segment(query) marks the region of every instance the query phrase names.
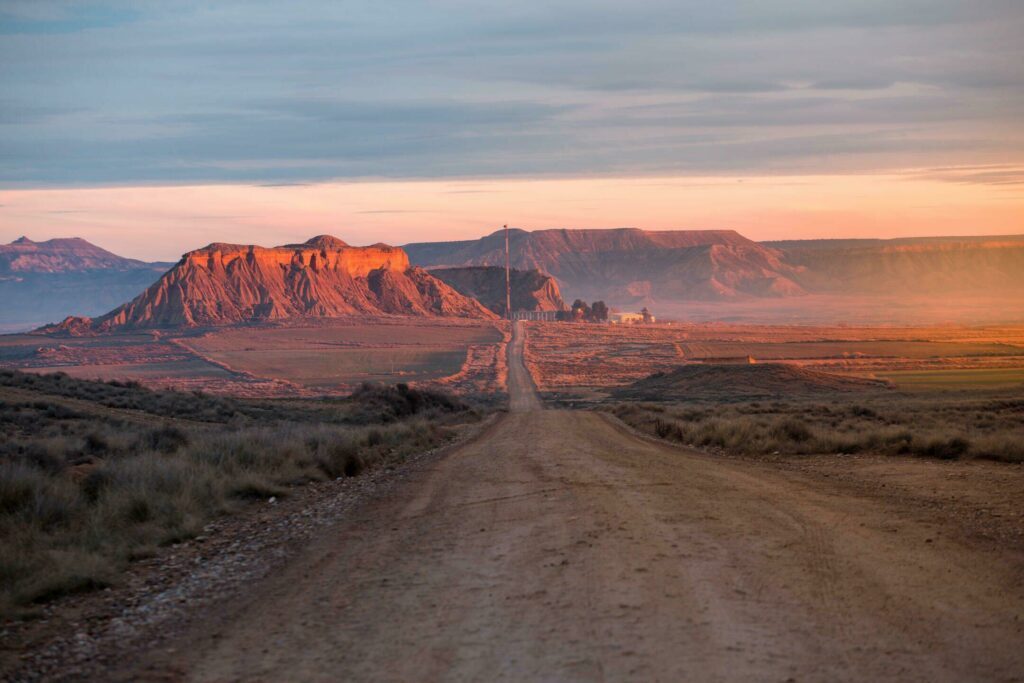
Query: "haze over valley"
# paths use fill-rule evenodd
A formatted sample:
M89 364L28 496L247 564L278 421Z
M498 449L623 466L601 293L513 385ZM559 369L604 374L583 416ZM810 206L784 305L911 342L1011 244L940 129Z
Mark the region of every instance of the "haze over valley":
M600 300L624 310L655 307L665 316L706 320L893 323L906 318L906 307L915 306L914 323L1016 322L1024 317L1024 236L906 238L890 240L849 239L754 242L733 231L556 230L510 231L510 263L518 272L516 310L557 310L577 298ZM504 233L500 230L477 240L353 248L332 235L312 238L304 244L273 248L215 243L186 254L179 264L145 263L119 257L79 238L33 242L25 237L1 247L6 331L29 330L70 317L95 319L97 328L218 324L297 317L329 317L356 313L479 316L479 306L459 299L464 294L495 314L504 315ZM350 255L335 264L329 258L341 249Z

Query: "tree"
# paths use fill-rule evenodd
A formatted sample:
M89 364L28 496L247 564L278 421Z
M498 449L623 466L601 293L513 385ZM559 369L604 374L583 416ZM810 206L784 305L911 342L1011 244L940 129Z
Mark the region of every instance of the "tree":
M609 311L605 303L599 300L594 302L591 307L591 312L590 319L595 322L603 322L608 320Z
M577 320L588 320L590 315L590 308L587 303L580 299L576 299L572 305L573 318Z

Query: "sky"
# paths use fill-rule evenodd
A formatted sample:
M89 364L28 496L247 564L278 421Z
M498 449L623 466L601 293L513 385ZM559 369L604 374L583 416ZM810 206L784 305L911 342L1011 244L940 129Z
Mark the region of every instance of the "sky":
M754 239L1024 233L1024 4L1017 0L806 0L536 1L240 2L65 2L0 0L0 240L77 235L129 256L168 260L211 241L276 244L328 231L356 244L472 238L508 223L522 228L630 226L653 229L735 229Z

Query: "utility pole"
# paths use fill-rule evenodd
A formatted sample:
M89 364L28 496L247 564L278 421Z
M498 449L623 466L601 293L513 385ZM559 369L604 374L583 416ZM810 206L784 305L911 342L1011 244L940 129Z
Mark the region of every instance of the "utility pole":
M508 224L504 225L505 235L506 263L506 307L507 317L510 322L512 320L511 299L510 272L510 257L509 234Z

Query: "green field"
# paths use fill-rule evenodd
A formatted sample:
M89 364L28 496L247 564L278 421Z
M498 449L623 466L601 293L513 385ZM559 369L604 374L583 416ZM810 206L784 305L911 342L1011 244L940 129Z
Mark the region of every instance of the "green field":
M859 340L855 341L781 342L724 342L720 341L682 342L678 345L686 358L699 359L704 357L752 355L757 358L766 360L835 358L854 357L922 359L932 358L994 356L1020 356L1024 351L1021 347L1009 344L968 342L963 343L904 340Z
M431 350L397 347L385 348L326 349L250 350L219 352L210 356L234 369L247 372L260 377L284 379L312 387L327 387L342 384L357 384L364 381L391 383L438 379L458 372L466 356L465 349L437 349Z
M893 382L897 389L905 391L931 391L956 390L1024 388L1024 368L985 368L981 369L951 369L892 371L878 372L876 377Z
M36 368L24 368L26 372L48 373L61 372L78 379L107 381L112 380L137 380L142 381L160 379L201 378L213 379L230 377L230 373L218 366L198 358L179 361L166 362L83 365L59 365Z

